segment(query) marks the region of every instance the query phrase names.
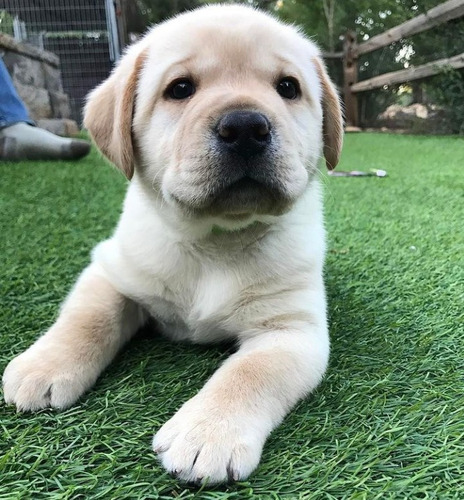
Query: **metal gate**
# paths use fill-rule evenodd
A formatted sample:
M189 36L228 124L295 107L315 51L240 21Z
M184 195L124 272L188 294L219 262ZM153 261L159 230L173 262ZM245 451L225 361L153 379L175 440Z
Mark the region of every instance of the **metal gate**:
M0 31L14 36L16 40L26 42L59 55L64 90L70 98L72 117L80 124L82 120L82 108L86 94L106 77L120 54L117 19L113 0L0 0Z

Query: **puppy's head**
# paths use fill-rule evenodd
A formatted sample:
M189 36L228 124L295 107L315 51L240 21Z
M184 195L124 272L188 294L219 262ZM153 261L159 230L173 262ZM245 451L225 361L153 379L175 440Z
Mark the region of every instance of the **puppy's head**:
M110 77L90 94L85 113L85 123L100 150L130 178L134 173L172 208L187 216L220 218L224 220L250 222L261 215L278 215L288 211L305 190L315 171L322 149L329 169L338 163L342 141L342 118L338 97L320 59L318 49L292 27L283 24L265 14L243 6L210 6L179 16L156 27L128 50Z

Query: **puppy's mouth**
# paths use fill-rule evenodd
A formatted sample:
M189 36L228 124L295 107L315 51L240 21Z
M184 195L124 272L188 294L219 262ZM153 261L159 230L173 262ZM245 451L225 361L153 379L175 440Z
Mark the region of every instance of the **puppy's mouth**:
M266 184L250 177L245 177L233 183L217 195L211 204L211 209L220 213L233 215L254 213L259 214L271 214L276 215L282 213L290 201L283 193L282 190L273 185Z
M210 186L202 197L194 200L182 200L173 193L173 198L186 210L196 215L203 216L215 216L220 215L230 219L238 220L248 217L252 214L279 215L287 212L292 202L278 183L273 181L263 182L248 176L244 176L226 185Z

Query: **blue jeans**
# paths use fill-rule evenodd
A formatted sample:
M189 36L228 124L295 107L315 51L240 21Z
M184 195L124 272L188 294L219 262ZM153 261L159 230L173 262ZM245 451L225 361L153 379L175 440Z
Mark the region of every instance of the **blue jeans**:
M0 56L0 129L14 124L20 122L26 122L34 126L34 122L30 118L27 110L17 93L14 87L10 76Z

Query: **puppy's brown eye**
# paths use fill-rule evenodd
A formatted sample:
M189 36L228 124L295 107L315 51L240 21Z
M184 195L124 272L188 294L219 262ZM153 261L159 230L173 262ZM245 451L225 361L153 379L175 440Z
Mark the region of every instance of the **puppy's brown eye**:
M300 91L298 83L296 80L290 77L286 77L281 80L280 81L277 86L276 89L280 96L286 99L296 99L299 95Z
M170 98L180 100L185 99L191 96L195 93L195 86L190 80L186 79L182 79L175 82L170 86L167 93Z

